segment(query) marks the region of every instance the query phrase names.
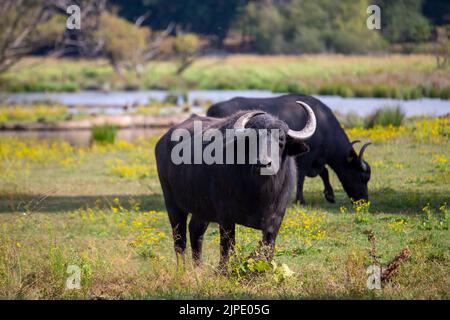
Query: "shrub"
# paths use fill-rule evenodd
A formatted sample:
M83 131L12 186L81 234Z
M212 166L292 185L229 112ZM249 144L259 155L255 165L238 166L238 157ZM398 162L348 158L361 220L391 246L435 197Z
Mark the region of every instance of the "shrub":
M450 86L448 86L443 88L442 88L440 92L440 98L443 99L450 99Z
M385 85L378 85L373 88L373 96L377 98L382 98L389 97L391 91L389 86Z
M405 114L401 108L402 107L396 106L398 107L388 107L379 109L372 114L367 117L365 126L368 128L372 128L376 126L381 126L385 127L390 126L399 127L402 123L405 117Z
M371 87L366 85L361 86L361 85L354 88L354 96L357 97L370 97L373 95Z
M417 87L405 87L403 91L403 99L417 99L421 97L422 97L422 92L421 88Z
M117 133L117 127L112 125L102 125L100 126L94 126L91 131L92 141L95 142L102 144L112 144L115 142Z
M104 45L104 53L118 74L123 74L123 67L135 67L141 62L142 58L146 51L148 45L147 40L150 35L150 29L143 27L139 27L131 23L126 20L109 13L103 13L100 19L100 24L99 29L94 35L99 41L103 41Z
M177 75L181 74L194 62L199 50L200 46L200 41L197 35L190 33L183 33L179 32L173 39L173 50L174 54L178 61L177 65L178 64L176 72Z

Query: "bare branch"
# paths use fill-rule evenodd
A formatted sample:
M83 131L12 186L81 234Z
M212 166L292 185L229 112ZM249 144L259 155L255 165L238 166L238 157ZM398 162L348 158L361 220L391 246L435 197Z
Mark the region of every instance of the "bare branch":
M5 71L26 55L42 45L41 36L37 31L37 27L48 21L56 14L61 14L65 15L68 7L73 4L78 4L82 9L83 19L87 25L86 30L80 31L75 33L65 29L60 36L55 40L54 50L47 55L52 56L60 56L74 50L94 54L100 52L103 43L94 43L90 34L92 30L98 27L98 17L101 11L105 8L106 0L43 0L32 2L25 0L3 0L0 10L0 48L0 72Z
M170 23L165 30L159 33L156 38L150 41L143 59L145 63L146 62L149 61L153 59L158 55L159 55L161 51L161 47L163 43L169 36L176 26L174 23Z
M135 24L137 26L141 26L144 21L151 15L151 11L147 11L147 12L136 19Z

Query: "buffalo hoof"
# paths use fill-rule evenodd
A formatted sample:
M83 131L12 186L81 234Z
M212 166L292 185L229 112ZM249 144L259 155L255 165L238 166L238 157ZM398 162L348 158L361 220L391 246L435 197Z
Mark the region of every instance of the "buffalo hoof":
M217 275L226 276L228 275L228 270L227 266L219 265L215 271Z
M326 200L331 203L335 203L335 197L333 191L324 191L324 195Z
M193 267L196 268L201 268L202 266L203 265L201 260L193 260Z

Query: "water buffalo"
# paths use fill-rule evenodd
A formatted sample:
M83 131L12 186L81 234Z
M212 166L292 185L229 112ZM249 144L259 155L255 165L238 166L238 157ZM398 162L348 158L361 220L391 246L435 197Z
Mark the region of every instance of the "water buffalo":
M344 190L351 199L355 201L368 198L368 184L371 174L371 169L368 163L363 158L364 152L370 143L364 144L358 155L352 146L359 141L350 142L335 116L329 108L319 100L311 96L292 94L272 98L245 98L239 97L212 105L207 112L207 116L214 117L225 117L241 110L261 110L274 115L287 123L289 127L297 130L303 126L307 119L306 113L296 105L296 101L303 101L312 107L317 119L317 129L312 137L306 141L310 148L310 152L302 157L297 157L298 174L296 200L303 204L305 203L303 192L304 176L313 177L320 175L324 184L324 194L327 201L334 203L335 199L334 192L329 180L329 174L325 164L334 170L343 186Z
M303 142L312 136L316 128L316 120L312 109L305 103L299 103L307 113L304 129L296 131L291 130L286 123L263 111L239 112L225 118L218 118L194 116L171 128L158 142L155 149L158 174L173 234L175 251L178 264L183 259L186 246L186 228L188 213L192 214L189 224L189 230L193 262L198 265L201 260L202 242L203 236L210 222L219 223L221 256L219 265L223 268L228 261L230 249L234 246L235 236L235 223L263 231L262 244L267 249L269 259L272 256L276 237L295 183L296 168L294 156L307 152L309 147ZM276 149L277 158L260 159L255 163L245 162L239 164L233 161L227 164L213 163L188 164L195 161L195 140L198 134L194 131L200 122L202 126L202 136L207 136L211 128L223 133L227 131L241 132L250 129L259 132L270 130L278 132L279 137L274 141L274 136L267 134L270 147ZM190 149L180 152L184 156L188 155L187 161L183 162L174 161L174 152L178 145L186 142ZM276 161L279 163L278 170L269 175L262 175L261 170ZM213 140L203 139L201 150L205 151ZM234 161L237 156L236 135L233 139ZM180 129L188 133L188 139L179 135ZM245 148L245 158L249 159L248 155L250 148ZM250 142L244 139L245 146Z

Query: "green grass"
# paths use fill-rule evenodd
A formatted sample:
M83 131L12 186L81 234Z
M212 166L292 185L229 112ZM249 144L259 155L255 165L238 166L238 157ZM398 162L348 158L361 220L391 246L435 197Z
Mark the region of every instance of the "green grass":
M108 125L103 125L101 126L94 126L91 130L92 138L93 142L95 142L103 144L112 144L115 142L117 134L117 128L116 126Z
M450 79L448 70L436 69L434 56L428 55L351 56L331 55L271 56L234 55L225 58L205 57L199 59L180 76L175 75L176 67L172 62L153 62L147 65L140 79L130 71L122 78L115 74L112 68L103 60L59 60L35 58L25 59L8 72L0 77L0 90L12 92L29 91L65 91L88 90L106 90L110 89L123 90L154 89L180 90L191 89L261 89L282 92L298 92L308 94L315 94L366 97L386 97L410 99L419 98L423 96L450 99Z
M448 135L438 143L431 143L426 136L419 138L406 134L376 142L366 150L366 158L372 166L373 175L370 184L371 205L368 212L353 208L334 174L330 177L336 193L337 204L329 204L323 199L320 179L307 179L305 186L308 207L290 206L283 223L283 231L277 239L277 253L275 259L278 265L285 263L296 274L281 281L274 272L250 272L249 262L237 261L233 266L235 272L227 276L218 275L215 271L219 256L218 227L210 224L204 240L204 267L193 270L188 250L186 272L176 270L170 229L155 169L153 150L156 138L131 144L119 141L109 146L97 145L82 149L30 141L1 139L0 147L0 298L108 298L138 299L143 298L174 299L245 298L420 299L449 299L450 243L448 223L440 207L449 202L450 186L449 166L450 152ZM372 262L368 252L370 244L363 232L368 229L374 230L381 262L386 265L402 248L409 247L412 257L403 263L391 281L383 284L382 290L371 291L366 288L366 269ZM245 257L256 247L261 233L240 226L237 231L238 251ZM81 290L65 290L67 265L77 264L82 272ZM149 168L146 175L129 175L143 166ZM117 160L122 160L122 166L114 166Z
M406 117L404 111L398 106L396 107L388 107L376 110L373 114L369 115L366 119L366 123L365 124L366 128L372 128L377 125L382 126L387 126L391 125L392 126L399 127L403 122Z

